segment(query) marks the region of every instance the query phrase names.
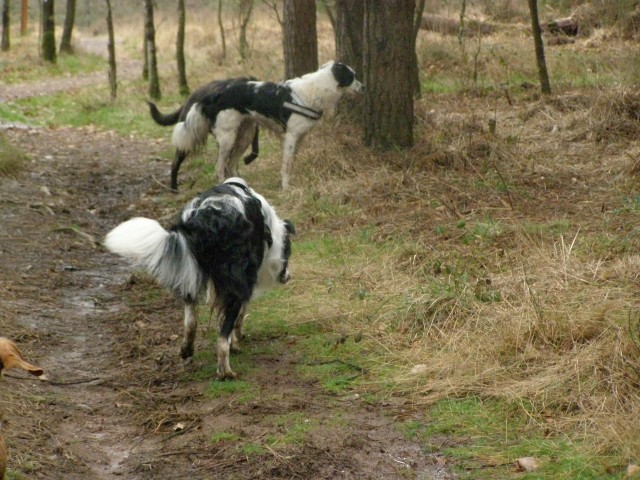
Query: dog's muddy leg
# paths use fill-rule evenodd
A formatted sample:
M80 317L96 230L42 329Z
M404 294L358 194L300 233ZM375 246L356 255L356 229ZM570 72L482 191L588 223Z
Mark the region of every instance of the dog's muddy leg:
M245 305L240 312L237 319L233 330L231 336L231 343L230 347L232 352L240 352L239 341L244 337L243 332L243 325L246 309Z
M222 324L217 342L217 357L218 379L237 378L236 373L231 370L229 356L235 324L243 308L245 302L235 299L224 303L224 319Z
M185 306L184 331L184 337L180 352L183 359L186 359L192 356L194 352L194 343L197 327L196 308L195 303L186 303Z
M187 155L187 152L180 150L176 150L174 160L172 164L171 171L171 181L170 186L172 190L177 191L178 189L178 173L181 165Z

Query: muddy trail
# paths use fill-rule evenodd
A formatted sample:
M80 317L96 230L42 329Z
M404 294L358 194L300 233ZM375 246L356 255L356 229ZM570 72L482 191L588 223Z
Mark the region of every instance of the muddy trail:
M12 370L0 383L0 409L4 415L3 432L9 448L9 478L58 479L211 479L338 479L453 478L442 457L425 453L419 444L405 439L396 424L417 415L407 403L368 404L354 395L341 398L327 393L315 382L296 373L303 359L296 352L296 335L258 335L249 340L253 354L241 353L241 361L252 364L236 381L251 385L252 397L248 400L231 388L227 394L214 397L209 393L215 370L211 339L215 322L199 327L195 360L185 364L179 357L182 317L181 304L99 245L106 232L119 222L137 214L159 219L167 226L176 208L168 206L173 197L164 186L169 166L156 158L164 144L127 138L93 129L50 129L5 127L6 138L30 156L23 170L14 178L0 177L0 334L14 339L29 359L45 369L47 378L40 381Z

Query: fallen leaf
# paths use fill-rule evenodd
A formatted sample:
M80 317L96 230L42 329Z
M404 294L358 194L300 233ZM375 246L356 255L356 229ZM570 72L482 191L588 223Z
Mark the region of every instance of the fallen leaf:
M427 365L425 364L417 364L411 369L410 373L413 374L417 374L424 373L427 369Z
M626 473L626 477L629 478L640 478L640 467L636 464L629 464L627 468Z
M534 457L521 457L515 461L518 471L523 471L530 472L534 471L538 469L538 463Z

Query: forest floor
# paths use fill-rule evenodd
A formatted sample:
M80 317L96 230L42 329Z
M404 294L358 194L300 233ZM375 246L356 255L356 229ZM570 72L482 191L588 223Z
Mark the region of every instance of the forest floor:
M170 194L155 178L165 179L169 166L157 157L165 145L152 140L129 138L91 128L41 128L17 125L0 125L5 136L30 159L15 178L0 177L0 334L16 341L28 359L45 369L46 379L40 381L14 370L5 375L0 392L0 407L4 414L3 434L9 447L9 478L67 479L207 479L345 479L454 479L443 456L425 453L419 443L407 439L397 427L397 420L418 417L411 405L400 399L379 403L365 402L356 395L341 397L326 392L316 381L303 378L295 368L305 361L297 352L298 335L275 337L267 335L249 339L254 367L243 374L241 381L251 383L253 393L249 401L239 393L211 396L211 379L195 375L212 362L211 355L183 363L178 354L182 330L182 308L179 302L144 278L133 275L124 263L99 245L107 230L134 214L157 218L170 216L165 200ZM13 99L71 89L96 79L91 76L10 87L0 94ZM207 333L214 325L202 325L196 343L197 351L212 351ZM237 438L243 439L244 448L238 448Z

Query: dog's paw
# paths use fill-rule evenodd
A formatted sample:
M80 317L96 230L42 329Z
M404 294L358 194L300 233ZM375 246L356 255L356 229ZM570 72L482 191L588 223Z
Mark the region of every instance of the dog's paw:
M193 356L194 352L194 348L192 344L191 345L183 344L181 347L180 352L180 356L185 360L186 360Z
M223 371L218 370L218 380L223 381L228 380L232 380L237 378L237 374L231 370Z

